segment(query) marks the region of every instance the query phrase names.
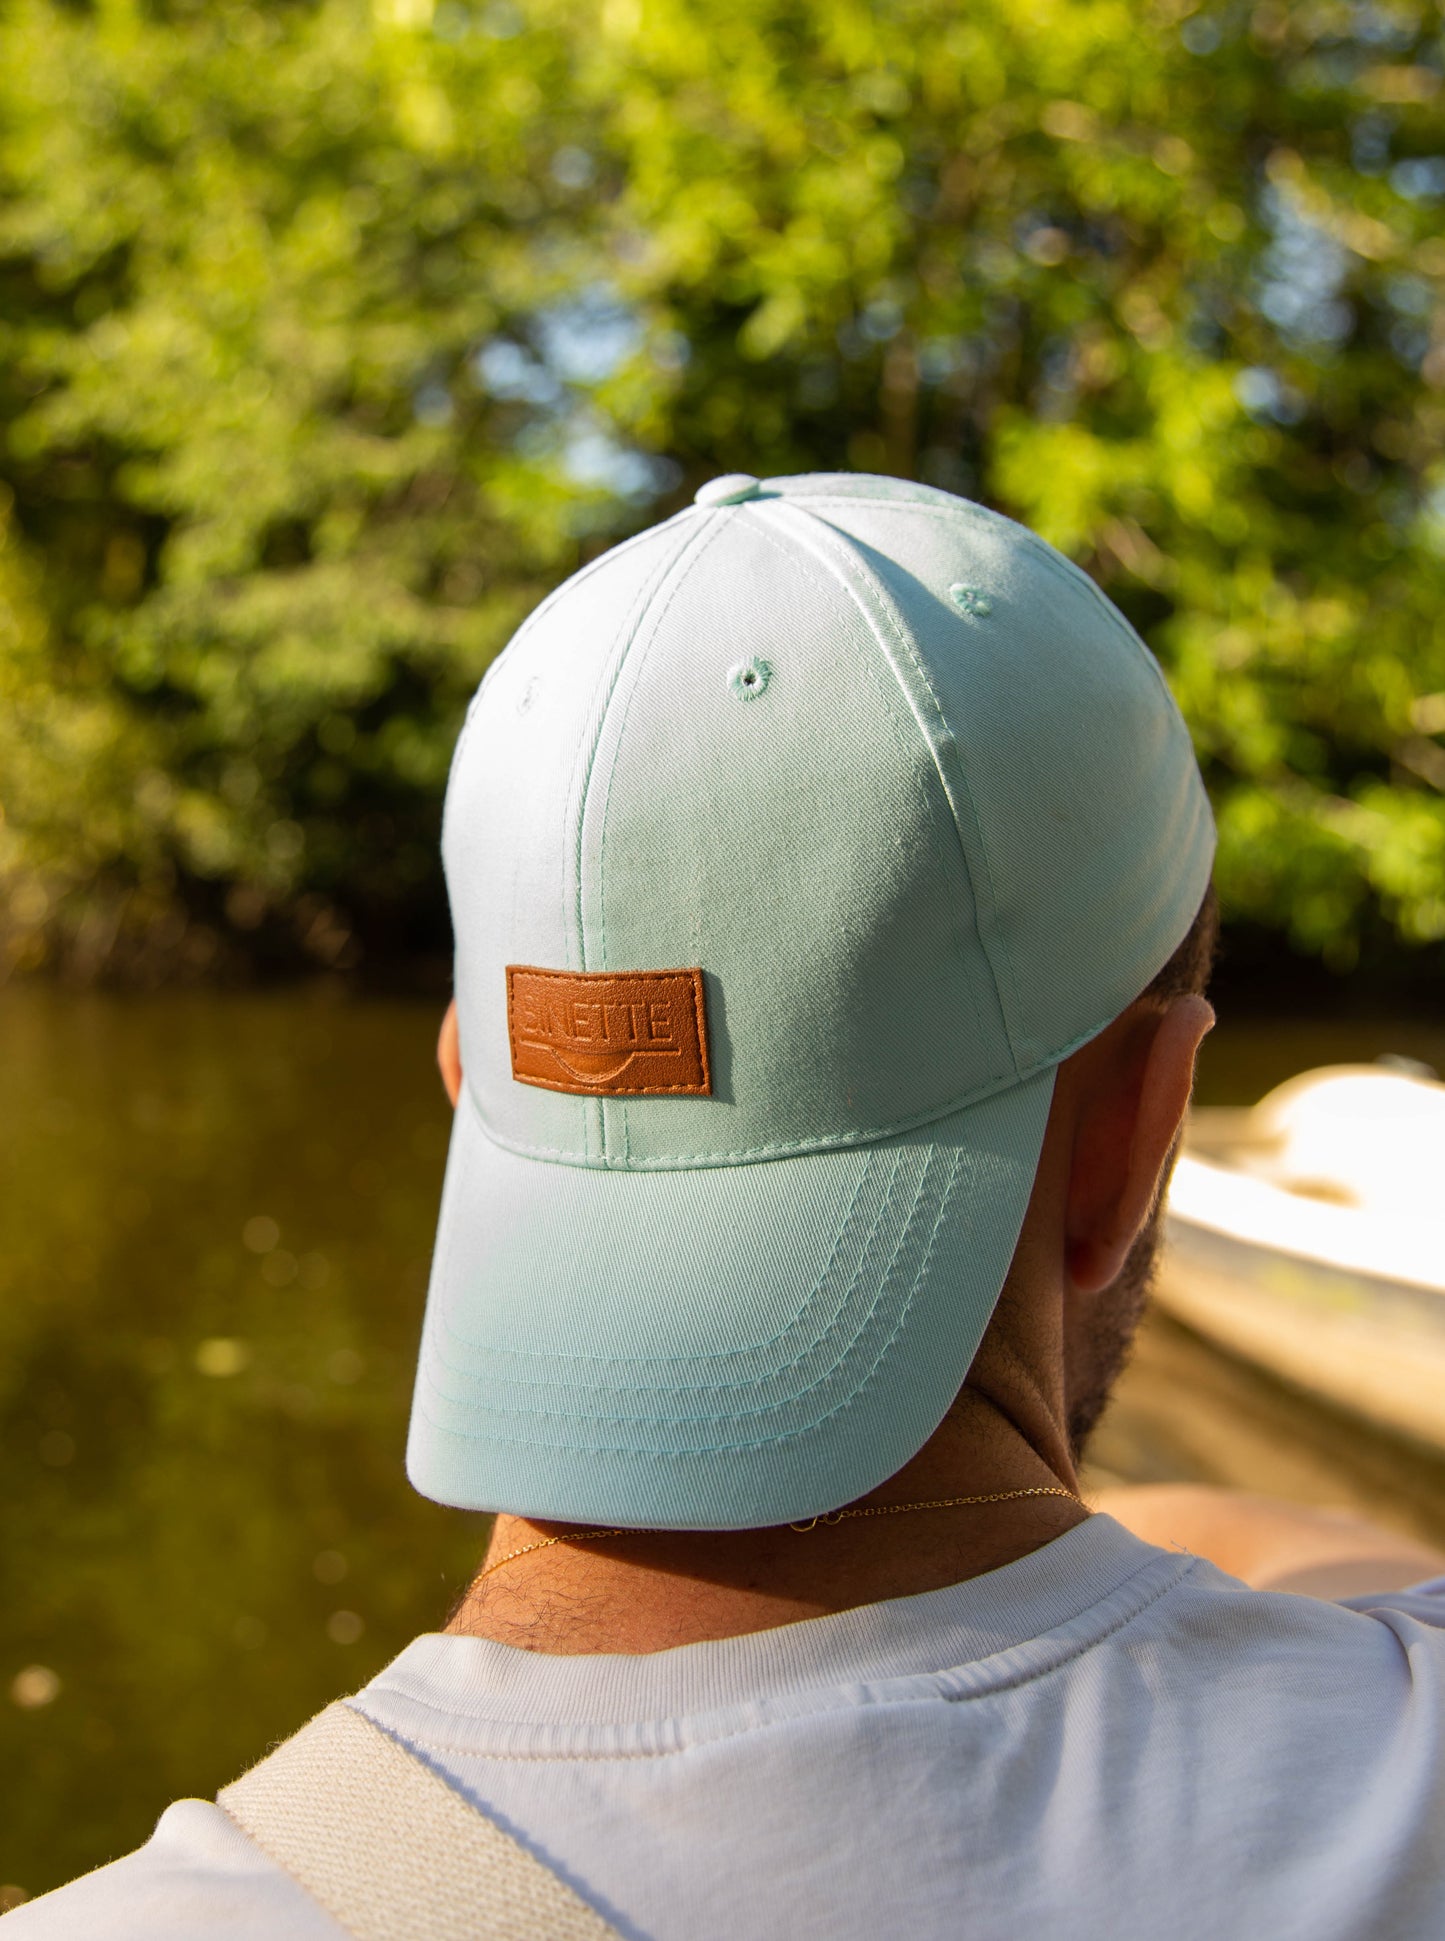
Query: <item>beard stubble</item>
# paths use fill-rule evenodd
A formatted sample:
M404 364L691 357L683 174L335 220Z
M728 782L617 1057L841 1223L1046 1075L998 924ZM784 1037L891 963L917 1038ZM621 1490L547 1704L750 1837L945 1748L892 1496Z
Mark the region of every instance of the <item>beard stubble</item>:
M1097 1297L1089 1329L1082 1340L1068 1400L1067 1428L1072 1456L1077 1464L1082 1459L1089 1440L1106 1409L1118 1380L1126 1367L1155 1282L1162 1239L1164 1195L1161 1191L1148 1221L1137 1236L1116 1279Z

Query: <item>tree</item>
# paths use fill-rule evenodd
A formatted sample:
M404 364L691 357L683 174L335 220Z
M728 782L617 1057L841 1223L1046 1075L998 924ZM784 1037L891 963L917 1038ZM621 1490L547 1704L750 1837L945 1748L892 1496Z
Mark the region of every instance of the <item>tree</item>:
M22 955L52 939L181 933L202 955L227 929L285 918L323 959L349 962L353 936L436 922L435 813L459 706L516 617L583 554L678 501L712 472L857 467L921 476L1024 517L1091 570L1161 654L1190 720L1220 816L1223 907L1343 966L1382 933L1409 945L1445 937L1445 649L1437 616L1445 538L1441 22L1422 6L1054 0L1024 11L1001 0L727 0L507 0L149 8L16 0L0 21L0 248L8 479L47 642L24 661L57 741L53 771L86 801L84 836L38 779L7 825ZM75 721L108 753L77 774Z
M537 109L564 66L558 37L529 36L525 67L494 37L453 44L412 32L404 9L375 20L354 6L147 8L120 0L87 11L31 0L0 20L0 162L9 204L0 223L7 474L48 624L49 649L9 663L19 696L4 764L15 949L32 962L57 935L83 963L212 961L223 932L255 932L277 918L322 963L350 963L356 921L436 926L436 810L461 709L489 659L528 606L576 560L570 521L592 501L511 434L517 406L483 391L474 358L519 309L529 319L571 283L589 219L552 177L550 126Z

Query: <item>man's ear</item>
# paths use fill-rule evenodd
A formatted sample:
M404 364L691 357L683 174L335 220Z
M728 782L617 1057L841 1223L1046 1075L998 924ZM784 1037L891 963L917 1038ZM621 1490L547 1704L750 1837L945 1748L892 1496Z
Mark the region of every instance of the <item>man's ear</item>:
M452 1107L456 1107L459 1099L462 1079L457 1008L454 999L448 1007L441 1025L437 1050L437 1060L443 1083Z
M1163 1006L1139 1004L1124 1014L1081 1054L1065 1223L1066 1265L1071 1285L1082 1294L1096 1293L1118 1278L1133 1242L1149 1217L1190 1100L1197 1048L1214 1022L1214 1010L1202 996L1184 995Z

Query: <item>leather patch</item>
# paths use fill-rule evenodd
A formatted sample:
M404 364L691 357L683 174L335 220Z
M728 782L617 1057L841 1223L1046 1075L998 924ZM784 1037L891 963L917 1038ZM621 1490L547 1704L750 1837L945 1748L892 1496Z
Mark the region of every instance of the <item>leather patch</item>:
M567 1093L602 1096L711 1094L702 970L696 969L649 972L564 972L525 966L506 967L508 1024L514 1080Z

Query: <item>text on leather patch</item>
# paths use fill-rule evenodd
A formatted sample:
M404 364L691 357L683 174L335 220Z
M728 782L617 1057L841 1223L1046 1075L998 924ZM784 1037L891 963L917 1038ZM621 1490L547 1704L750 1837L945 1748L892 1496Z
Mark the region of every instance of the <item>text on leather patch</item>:
M571 1093L603 1096L711 1094L702 970L698 969L637 972L565 972L526 966L506 967L508 1024L513 1078L520 1082Z

